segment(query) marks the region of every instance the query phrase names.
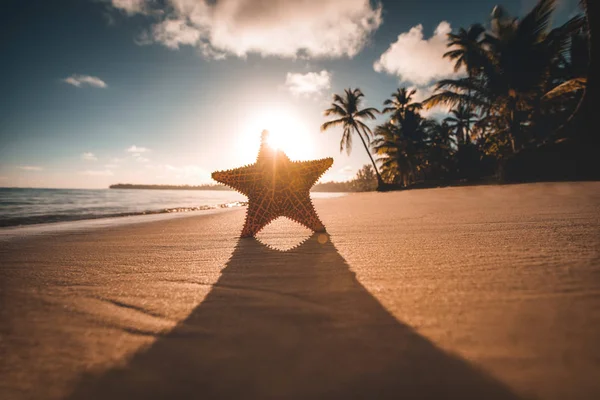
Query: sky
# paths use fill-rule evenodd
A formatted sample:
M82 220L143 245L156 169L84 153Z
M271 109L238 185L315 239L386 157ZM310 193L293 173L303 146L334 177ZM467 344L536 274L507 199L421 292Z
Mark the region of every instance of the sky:
M4 0L0 5L0 89L0 187L102 188L114 183L167 184L211 184L210 172L237 167L254 162L262 129L272 130L274 142L294 160L334 157L334 165L321 180L348 180L370 159L358 139L350 155L339 151L341 129L319 132L333 93L341 93L347 87L360 88L365 94L364 106L381 108L383 101L399 87L417 88L417 101L431 93L436 80L456 76L451 63L440 56L446 51L446 34L476 22L489 24L489 15L498 0L391 0L387 1L345 0ZM577 0L559 0L554 19L559 24L578 11ZM522 15L535 4L534 0L503 0L500 4L513 16ZM430 110L430 117L440 117L444 110ZM371 127L384 120L381 116Z

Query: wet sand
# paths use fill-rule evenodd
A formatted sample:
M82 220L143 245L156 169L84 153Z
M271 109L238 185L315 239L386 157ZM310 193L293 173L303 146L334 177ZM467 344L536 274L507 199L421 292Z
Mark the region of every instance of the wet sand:
M600 395L600 198L600 183L554 183L542 184L431 189L389 193L367 193L314 201L330 236L315 235L282 219L265 228L257 240L236 238L244 222L244 209L138 224L27 237L0 242L0 398L5 399L327 398L594 399Z

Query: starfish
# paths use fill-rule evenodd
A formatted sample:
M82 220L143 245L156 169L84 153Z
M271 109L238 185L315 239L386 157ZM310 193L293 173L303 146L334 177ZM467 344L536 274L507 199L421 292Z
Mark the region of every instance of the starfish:
M270 147L266 142L268 131L263 131L256 163L231 170L212 172L212 178L240 192L248 197L248 206L245 223L241 233L241 237L253 237L265 226L280 216L286 217L316 232L325 232L325 228L318 216L311 201L309 193L310 189L325 171L334 163L332 158L309 161L291 161L284 152Z

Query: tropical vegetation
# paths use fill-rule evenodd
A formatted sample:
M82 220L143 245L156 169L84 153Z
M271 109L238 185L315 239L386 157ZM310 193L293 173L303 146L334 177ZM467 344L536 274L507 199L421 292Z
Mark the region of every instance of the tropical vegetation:
M355 176L351 180L341 182L337 181L321 182L313 186L312 191L317 192L364 192L377 190L378 184L377 176L371 164L366 164L358 170Z
M590 1L582 2L584 14L576 15L560 26L551 26L557 0L540 0L527 14L519 19L511 16L500 6L493 9L489 23L473 25L448 35L448 51L443 55L453 64L460 77L438 81L432 95L420 102L415 101L417 89L399 88L384 103L381 112L373 108L360 109L360 102L364 96L360 89L346 89L343 96L335 95L333 104L324 114L336 118L323 124L322 131L337 125L344 127L339 149L350 151L353 133L360 137L371 159L380 190L410 186L420 182L469 181L490 178L505 179L507 171L519 170L520 175L527 175L526 169L552 168L566 142L573 146L585 147L581 132L586 131L590 140L589 115L582 115L582 98L591 96L587 73L591 60L592 31L590 20ZM386 120L371 131L364 120L374 120L377 112ZM433 118L428 115L434 107L444 109L444 117ZM542 161L553 165L531 166ZM573 153L567 149L562 154Z

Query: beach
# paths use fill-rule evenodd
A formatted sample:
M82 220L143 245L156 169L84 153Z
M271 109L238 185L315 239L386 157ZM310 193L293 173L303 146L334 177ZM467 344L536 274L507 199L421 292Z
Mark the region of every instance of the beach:
M361 193L313 201L329 235L315 234L286 220L276 220L254 239L238 239L246 214L243 207L140 223L26 236L0 242L0 399L209 399L213 398L294 399L321 398L600 399L600 182L479 186L415 190L387 193Z

